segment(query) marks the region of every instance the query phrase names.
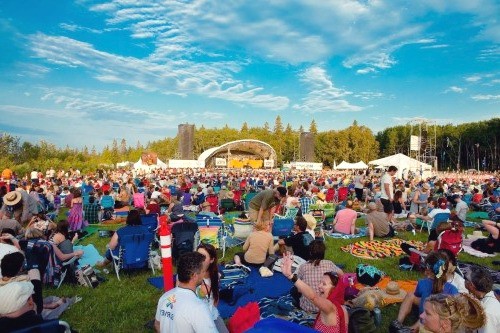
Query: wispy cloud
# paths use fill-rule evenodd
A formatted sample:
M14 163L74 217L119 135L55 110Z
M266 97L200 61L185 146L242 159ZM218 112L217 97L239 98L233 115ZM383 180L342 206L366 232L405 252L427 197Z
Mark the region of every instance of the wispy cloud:
M239 103L275 110L281 110L288 106L289 101L287 97L263 93L263 87L251 88L233 78L232 73L240 68L238 63L227 61L198 63L187 60L171 60L160 63L142 59L121 56L97 50L90 44L65 37L51 36L39 33L30 37L33 52L39 57L55 64L83 68L94 74L95 78L103 82L114 83L131 86L147 91L156 91L167 94L171 93L184 94L198 94Z
M362 92L352 95L355 97L360 98L364 100L379 99L384 97L384 94L381 92L365 91L367 92Z
M475 95L471 96L472 99L476 101L499 101L500 99L500 95L484 94L477 94L479 95Z
M438 49L450 47L449 46L448 44L435 44L433 45L426 45L421 47L421 49Z
M359 69L355 72L358 74L362 74L361 75L372 73L377 71L372 67L367 67L365 68Z
M224 119L226 115L224 113L212 112L206 111L202 113L194 113L194 116L198 118L200 118L204 120L215 120Z
M306 69L300 76L301 80L310 90L306 97L303 98L301 104L296 104L292 107L305 113L330 112L350 112L361 111L363 108L359 106L351 104L345 98L353 93L352 92L335 87L333 82L322 67L316 66Z
M462 93L467 89L455 86L451 86L445 90L444 93L450 93L448 92L458 93Z

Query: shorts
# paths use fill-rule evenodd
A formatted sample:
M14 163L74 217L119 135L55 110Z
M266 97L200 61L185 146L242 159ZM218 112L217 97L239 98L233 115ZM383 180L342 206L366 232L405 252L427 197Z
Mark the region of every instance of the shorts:
M383 206L384 212L388 214L393 212L394 211L394 207L392 202L387 199L385 199L381 198L380 200Z

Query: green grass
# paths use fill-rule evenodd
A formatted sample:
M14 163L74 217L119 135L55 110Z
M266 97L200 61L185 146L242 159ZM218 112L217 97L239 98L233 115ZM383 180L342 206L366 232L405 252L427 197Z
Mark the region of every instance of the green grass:
M110 265L108 269L112 272L104 276L108 279L94 290L80 286L64 285L59 289L45 288L44 294L69 297L77 295L83 297L82 301L74 305L64 313L61 319L69 322L72 327L80 332L148 332L144 325L150 320L154 319L157 302L162 293L147 282L147 278L151 277L151 270L129 273L124 273L120 275L122 279L118 281ZM421 274L417 272L400 271L398 265L399 258L391 258L380 260L367 260L356 258L347 253L341 252L340 247L360 240L346 240L326 238L327 252L326 257L336 263L345 265L344 272L355 272L356 266L360 263L371 264L383 271L394 279L407 279L416 280L421 278ZM389 323L397 317L399 305L395 304L382 308L382 324L378 332L387 332ZM83 240L82 244L94 244L100 253L104 253L109 238L100 238L97 233ZM460 261L472 261L479 264L492 267L493 258L476 258L462 252L459 256ZM408 232L399 233L397 237L407 240L411 239L425 241L428 235L425 231L414 236ZM227 249L224 261L230 261L235 253L241 251L241 247ZM418 315L414 314L408 318L406 323L409 324L417 319ZM358 226L363 226L363 220L358 220ZM109 228L117 228L118 226L106 227ZM471 233L472 229L465 232ZM157 272L158 276L162 274Z

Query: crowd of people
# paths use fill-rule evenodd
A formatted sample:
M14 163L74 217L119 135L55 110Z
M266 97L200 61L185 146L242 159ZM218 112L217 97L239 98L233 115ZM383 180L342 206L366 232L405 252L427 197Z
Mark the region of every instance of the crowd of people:
M424 278L419 280L415 292L407 294L391 327L394 332L458 332L461 328L483 332L497 332L500 326L500 306L493 290L493 280L488 270L480 269L461 275L456 264L456 254L436 249L435 243L440 232L458 226L462 228L469 210L484 210L490 216L481 223L488 234L487 240L478 245L477 249L500 253L499 221L500 205L498 175L442 174L429 178L396 179L397 167L390 166L383 175L370 170L358 172L323 172L265 170L241 171L200 169L176 170L154 170L143 174L130 170L98 171L85 175L77 170L56 171L52 168L44 174L36 170L20 179L10 170L2 172L0 220L0 257L2 269L0 294L5 295L0 311L0 324L13 329L38 323L44 305L41 298L43 285L53 283L56 278L51 267L76 256L83 256L82 251L73 251L73 245L86 225L113 219L113 213L124 208L133 207L128 213L125 227L118 229L111 239L105 261L100 266L108 265L120 238L141 228L140 213L166 214L172 222L181 221L187 209L222 213L223 200L232 201L234 209L247 211L242 217L254 226L234 260L235 265L259 267L272 255L282 256L281 272L293 283L297 307L317 315L313 328L323 332L347 332L349 320L345 299L344 272L331 261L325 259L326 243L315 231L318 227L328 229L327 225L316 225L315 209L332 203L336 206L330 232L353 235L360 231L356 224L360 215L365 216L368 239L393 237L397 230L415 231L423 222L430 230L425 250ZM163 295L158 303L154 327L161 332L228 332L217 308L219 297L219 275L216 250L212 245L201 243L196 252L183 253L177 263L177 287ZM295 223L291 235L274 242L271 232L275 214L285 215L293 210ZM414 304L418 307L420 320L409 327L403 325ZM66 207L69 212L66 220L53 223L50 214ZM434 225L434 220L439 213L446 213L453 222ZM293 255L307 261L292 274Z

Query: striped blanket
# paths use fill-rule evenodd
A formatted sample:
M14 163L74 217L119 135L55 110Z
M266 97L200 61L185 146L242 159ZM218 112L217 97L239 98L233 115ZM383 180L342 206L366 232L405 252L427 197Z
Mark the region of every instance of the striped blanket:
M341 251L347 252L353 255L353 256L365 259L383 259L383 258L400 256L404 253L400 246L404 242L405 242L418 248L419 250L423 248L423 243L420 241L405 241L396 238L396 239L385 240L363 241L358 242L348 245L341 247Z

